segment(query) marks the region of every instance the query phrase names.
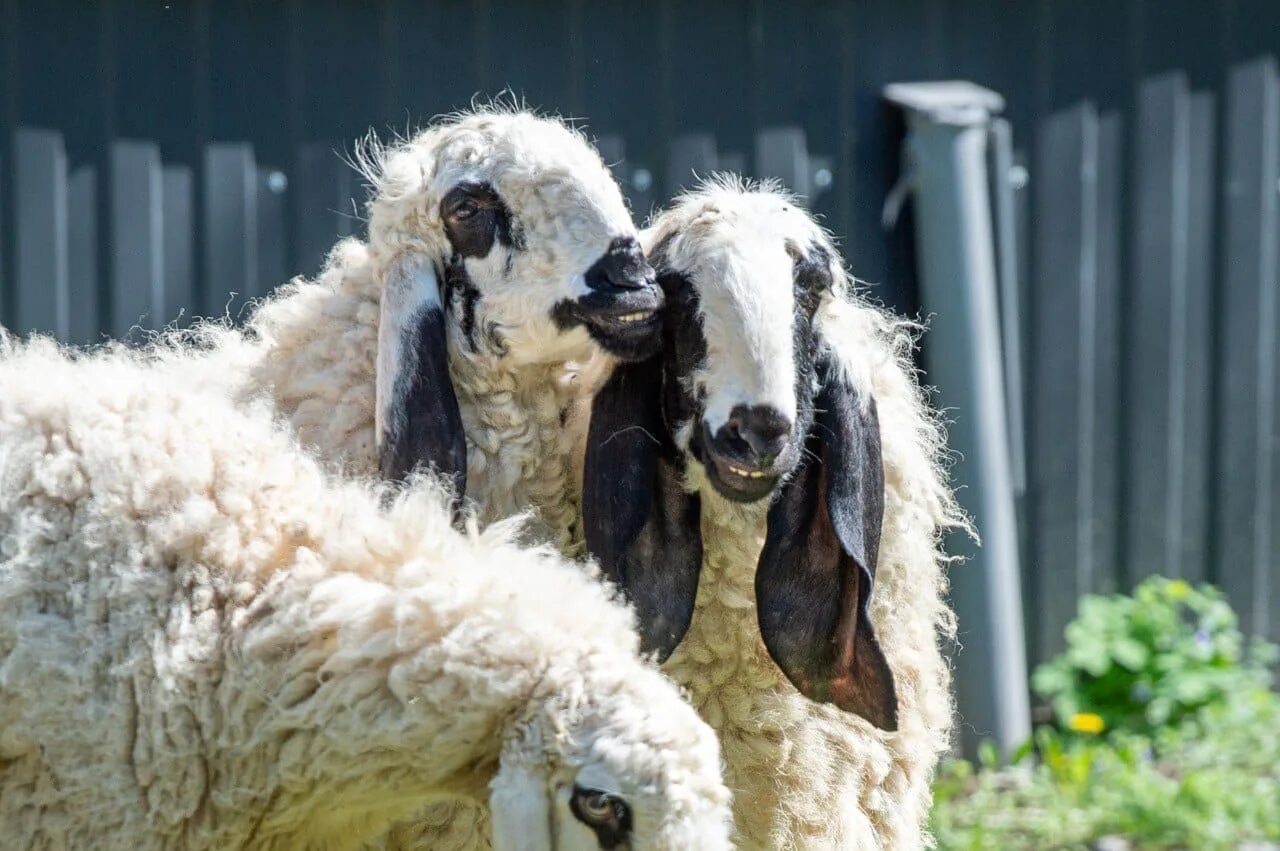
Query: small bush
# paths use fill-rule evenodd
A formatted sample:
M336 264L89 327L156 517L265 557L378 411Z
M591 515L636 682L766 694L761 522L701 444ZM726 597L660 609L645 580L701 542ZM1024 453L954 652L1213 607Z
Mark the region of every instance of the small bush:
M1081 600L1078 617L1066 628L1067 650L1057 659L1040 667L1033 679L1034 691L1050 699L1059 725L1085 733L1120 731L1151 735L1158 729L1178 724L1205 707L1230 701L1232 695L1267 684L1266 664L1275 659L1270 648L1258 644L1247 664L1244 658L1245 643L1233 611L1217 590L1207 586L1194 588L1185 581L1156 577L1143 582L1132 596L1087 596Z

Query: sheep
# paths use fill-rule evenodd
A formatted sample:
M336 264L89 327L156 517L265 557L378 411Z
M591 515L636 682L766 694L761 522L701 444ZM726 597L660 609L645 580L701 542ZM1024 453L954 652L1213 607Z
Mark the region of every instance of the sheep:
M576 475L586 431L584 398L611 360L647 358L659 344L661 298L621 192L598 154L582 135L559 121L524 111L495 107L453 116L390 148L367 144L357 158L371 184L368 243L351 239L337 244L317 282L294 281L255 309L245 338L225 334L215 340L216 361L240 377L242 396L268 395L307 446L351 472L397 478L421 463L451 475L486 523L533 509L542 523L536 533L570 555L581 555Z
M244 406L220 388L118 347L78 356L40 339L0 352L0 818L6 847L124 849L351 849L373 840L435 798L488 796L496 849L727 849L730 812L714 736L662 675L640 660L631 615L605 587L547 547L521 549L507 524L456 531L446 489L415 475L401 494L329 475L272 417L267 405Z
M966 523L944 480L944 434L913 374L911 326L856 298L830 235L778 187L720 177L679 198L641 234L668 301L662 354L645 362L619 366L593 400L582 503L588 549L637 607L645 650L654 652L720 736L738 829L746 848L910 849L926 845L931 773L948 744L951 721L950 673L939 646L955 629L945 597L941 533Z

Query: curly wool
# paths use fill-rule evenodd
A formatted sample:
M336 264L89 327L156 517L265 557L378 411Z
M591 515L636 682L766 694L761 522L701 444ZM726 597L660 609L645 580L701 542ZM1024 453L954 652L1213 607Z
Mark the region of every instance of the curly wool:
M382 507L388 494L356 482L331 479L260 406L233 405L215 381L204 385L166 363L115 347L81 357L39 340L0 350L0 819L6 843L29 849L343 849L360 847L437 797L483 798L494 769L508 761L573 765L599 758L653 800L643 847L726 847L727 793L718 780L716 742L668 683L639 660L630 614L599 584L546 548L521 549L509 524L457 533L445 497L431 482L419 483Z
M726 762L726 779L735 795L735 819L746 848L800 848L915 849L930 843L925 826L931 798L931 779L939 756L948 749L952 721L951 674L939 645L954 634L954 617L945 601L946 585L941 537L947 529L968 527L946 484L944 431L916 378L911 358L916 328L855 297L842 266L835 273L836 293L821 304L816 320L853 385L876 399L880 421L886 495L878 566L869 615L896 680L899 730L890 734L831 706L808 701L786 679L766 652L756 620L755 572L765 535L767 503L744 505L725 500L708 483L700 465L691 462L687 487L701 493L704 558L691 628L664 669L687 689L698 712L718 731ZM680 199L645 232L646 249L671 233L697 234L696 220L709 210L715 215L751 204L743 195L765 193L796 206L774 189L722 179ZM769 225L785 231L803 217L801 231L839 257L829 236L803 214ZM686 253L681 268L692 268L701 247L696 237L667 247Z

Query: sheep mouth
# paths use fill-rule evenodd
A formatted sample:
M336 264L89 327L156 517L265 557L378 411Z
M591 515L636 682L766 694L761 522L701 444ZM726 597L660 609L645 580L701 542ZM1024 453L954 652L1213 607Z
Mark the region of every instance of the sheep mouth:
M660 290L653 289L629 290L614 292L594 292L576 300L562 302L556 306L554 317L558 326L563 329L580 326L585 328L595 342L611 354L625 361L642 360L656 353L660 347L663 299Z
M702 464L708 480L717 493L729 500L742 503L756 502L771 496L782 475L776 468L766 469L709 451L702 435L702 429L697 429L691 439L690 452Z

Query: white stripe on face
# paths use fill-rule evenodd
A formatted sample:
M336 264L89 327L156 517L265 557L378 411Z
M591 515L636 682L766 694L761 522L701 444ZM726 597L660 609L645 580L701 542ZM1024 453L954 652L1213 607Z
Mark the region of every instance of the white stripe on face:
M712 434L725 424L735 406L770 406L794 422L796 414L794 331L795 309L793 262L782 241L776 237L757 240L736 238L727 244L726 250L706 252L691 276L699 295L702 326L707 346L707 361L699 380L706 392L704 418Z

